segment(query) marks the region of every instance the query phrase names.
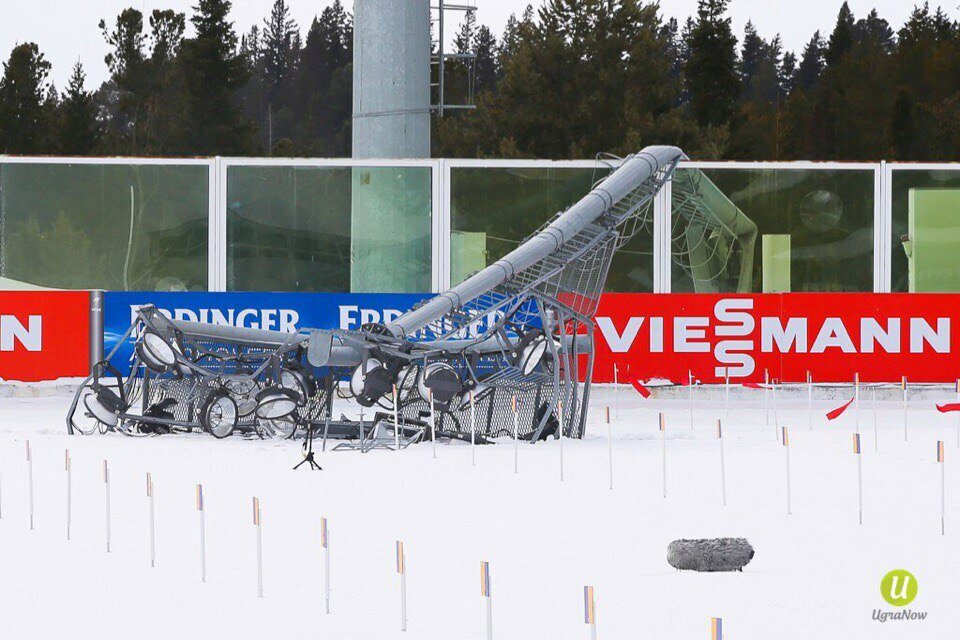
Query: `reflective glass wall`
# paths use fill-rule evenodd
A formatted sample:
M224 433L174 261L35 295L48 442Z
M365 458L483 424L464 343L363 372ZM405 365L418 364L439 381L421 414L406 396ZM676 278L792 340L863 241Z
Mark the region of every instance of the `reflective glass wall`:
M515 168L493 167L451 167L450 172L450 270L451 285L455 285L476 271L494 262L512 250L556 213L572 205L589 192L593 184L607 174L607 168L567 168L519 166ZM608 291L653 292L653 231L652 216L634 238L614 258L607 281Z
M925 168L909 169L893 168L890 187L892 198L891 225L892 258L891 264L892 292L960 292L960 169L931 169Z
M424 292L432 289L432 167L260 166L228 166L226 172L227 209L226 288L232 291Z
M815 168L790 169L770 168L685 168L679 170L673 183L671 245L671 292L870 292L874 286L874 204L875 170Z
M0 161L0 275L6 287L37 286L60 288L97 288L119 290L204 290L208 282L209 165L203 164L59 164L42 162L16 163Z

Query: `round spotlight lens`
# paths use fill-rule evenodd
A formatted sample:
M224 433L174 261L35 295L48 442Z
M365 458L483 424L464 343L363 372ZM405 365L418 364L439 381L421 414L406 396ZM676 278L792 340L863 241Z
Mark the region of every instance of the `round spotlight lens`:
M435 362L429 364L422 369L417 386L418 392L423 399L429 401L432 394L435 401L442 404L450 402L455 397L462 392L463 388L460 378L455 369L447 363L441 362Z
M545 339L541 337L526 346L521 356L520 363L520 367L522 375L526 376L531 374L542 361L547 349L547 343Z
M101 422L111 427L115 427L118 423L118 414L108 406L109 402L105 402L106 398L101 398L101 392L90 391L83 396L83 403L89 413Z
M139 342L137 351L146 365L150 368L157 371L163 371L174 365L177 361L176 352L172 346L159 335L150 330L142 335Z
M272 387L264 390L258 396L258 405L256 411L256 416L262 420L279 420L288 416L294 412L297 408L298 404L295 392L291 390L277 387Z
M355 368L351 376L349 387L351 394L356 397L362 395L364 390L366 374L373 369L383 365L380 361L374 358L369 358Z

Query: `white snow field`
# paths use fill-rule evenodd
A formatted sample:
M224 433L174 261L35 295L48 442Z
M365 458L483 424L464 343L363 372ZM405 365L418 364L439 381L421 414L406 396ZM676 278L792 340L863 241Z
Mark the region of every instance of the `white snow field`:
M583 585L596 587L599 639L708 639L710 616L722 617L726 638L954 638L960 616L960 451L957 447L957 414L938 414L930 398L911 403L909 442L904 442L901 404L893 395L879 410L879 453L875 452L873 413L866 398L860 409L863 444L864 523L857 522L857 466L851 442L857 416L854 407L829 426L822 415L839 401L817 402L813 430L808 430L805 398L800 395L778 407L779 422L789 427L793 514L787 515L784 451L764 413L762 391L740 390L724 434L728 505L721 508L715 420L724 414L724 400L698 398L692 431L686 399L644 399L624 386L613 426L614 490L609 490L605 406L614 404L611 389L595 389L588 434L583 441L564 440L565 482L559 480L559 442L520 445L518 475L513 472L514 447L509 440L478 449L473 467L469 444L440 445L435 460L429 442L401 452L327 452L317 456L325 471L290 470L301 458L300 443L189 435L131 438L120 435L68 437L63 424L69 398L0 398L0 638L150 638L483 639L479 562L490 561L495 639L583 639ZM742 574L677 572L665 562L666 547L674 538L745 536L757 552ZM894 611L880 596L880 579L894 568L908 569L919 581L919 595L906 609L926 614L926 619L874 621L873 610ZM401 634L394 550L397 539L405 543L408 572L408 631ZM265 596L256 596L255 533L250 509L253 495L262 503ZM328 518L331 550L332 613L323 614L323 568L319 537L320 516ZM200 582L198 522L194 489L203 482L206 507L207 583ZM158 567L149 568L147 472L154 474ZM112 553L106 553L102 459L110 460L112 499ZM65 541L65 447L73 460L73 537ZM940 468L934 457L936 440L946 440L946 535L940 533ZM36 529L28 530L26 438L33 449ZM658 410L667 415L667 498L662 497ZM943 389L939 402L953 398Z

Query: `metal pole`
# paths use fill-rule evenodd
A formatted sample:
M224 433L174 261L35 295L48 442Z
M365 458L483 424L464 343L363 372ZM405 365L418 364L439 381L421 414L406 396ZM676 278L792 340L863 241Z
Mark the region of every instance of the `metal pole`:
M812 400L812 377L809 371L807 371L808 403L808 430L812 430L813 405Z
M104 315L104 290L91 290L90 295L89 326L89 364L91 371L95 365L104 359L104 345L103 341Z
M945 461L941 463L941 531L941 535L945 535Z
M689 387L688 394L689 404L690 426L691 430L695 429L694 428L694 418L693 395L693 380L692 371L688 369L688 381Z
M110 481L110 477L107 460L103 459L103 480L105 487L105 534L106 552L111 553L111 536Z
M71 460L69 452L69 449L65 449L65 468L67 485L66 490L66 538L69 542L71 538L72 502L72 481Z

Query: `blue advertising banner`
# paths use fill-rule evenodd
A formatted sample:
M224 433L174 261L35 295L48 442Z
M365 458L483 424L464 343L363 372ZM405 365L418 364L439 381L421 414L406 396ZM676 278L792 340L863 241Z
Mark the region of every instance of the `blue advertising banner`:
M152 304L173 319L229 325L268 330L293 332L305 328L328 329L355 329L369 322L389 322L431 294L291 293L265 293L243 292L216 293L200 292L106 292L105 297L104 322L104 354L109 354L132 323L137 307ZM132 340L128 340L118 350L113 360L123 374L127 373L127 367L119 366L132 360L133 348Z

